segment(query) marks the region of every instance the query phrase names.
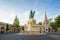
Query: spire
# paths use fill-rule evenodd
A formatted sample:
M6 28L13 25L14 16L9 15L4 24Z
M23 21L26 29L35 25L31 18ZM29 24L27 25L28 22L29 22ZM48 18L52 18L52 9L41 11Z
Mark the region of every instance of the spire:
M44 20L47 20L47 16L45 11Z
M48 22L46 13L45 11L43 22L42 20L42 25L49 23Z

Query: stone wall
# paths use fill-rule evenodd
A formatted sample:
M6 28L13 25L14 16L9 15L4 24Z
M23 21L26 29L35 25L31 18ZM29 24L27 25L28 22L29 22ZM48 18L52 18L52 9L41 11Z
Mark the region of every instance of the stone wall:
M21 33L28 35L33 35L42 34L38 31L24 31Z

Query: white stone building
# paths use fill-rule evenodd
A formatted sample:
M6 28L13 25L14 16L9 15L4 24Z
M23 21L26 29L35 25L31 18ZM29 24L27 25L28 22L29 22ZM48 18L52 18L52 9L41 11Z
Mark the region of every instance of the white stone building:
M45 14L42 22L42 26L44 27L44 32L51 32L51 28L49 20L47 18L46 12Z
M46 13L45 13L42 23L42 25L38 25L36 24L36 20L32 18L33 19L29 19L27 23L24 27L24 32L22 33L27 34L41 34L50 32L51 29L49 21L47 18Z

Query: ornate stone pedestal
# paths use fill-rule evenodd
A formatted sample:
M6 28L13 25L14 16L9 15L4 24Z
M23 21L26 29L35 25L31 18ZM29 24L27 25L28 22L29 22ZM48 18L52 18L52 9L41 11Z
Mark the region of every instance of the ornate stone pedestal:
M27 23L24 28L23 34L31 35L42 34L43 32L43 26L39 25L36 25L36 20L32 19L30 19Z

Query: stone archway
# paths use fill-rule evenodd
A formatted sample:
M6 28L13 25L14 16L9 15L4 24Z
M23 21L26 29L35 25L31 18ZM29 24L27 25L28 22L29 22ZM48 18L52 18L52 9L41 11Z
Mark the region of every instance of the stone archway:
M4 27L1 27L1 33L4 33Z
M48 32L52 31L51 30L50 26L48 29Z
M23 32L24 31L24 27L22 27Z

